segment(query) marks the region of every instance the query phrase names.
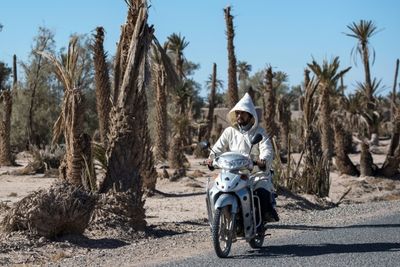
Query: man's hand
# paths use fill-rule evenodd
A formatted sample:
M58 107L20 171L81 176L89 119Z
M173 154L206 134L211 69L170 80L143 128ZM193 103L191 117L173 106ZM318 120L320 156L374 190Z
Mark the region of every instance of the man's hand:
M264 160L260 160L260 159L256 161L256 163L260 170L265 170L266 166L266 161Z
M213 165L213 160L211 159L207 159L203 162L208 166L209 170L214 170L215 169Z

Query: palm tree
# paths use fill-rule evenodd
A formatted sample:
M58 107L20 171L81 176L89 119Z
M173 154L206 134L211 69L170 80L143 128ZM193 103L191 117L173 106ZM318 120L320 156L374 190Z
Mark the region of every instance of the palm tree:
M164 67L162 63L161 56L157 49L154 46L152 50L153 51L152 55L153 77L154 86L156 90L156 129L155 150L154 154L157 161L165 162L168 156L168 142L167 138L168 134L168 125L167 104L167 100L166 73Z
M357 47L353 48L352 53L354 53L354 58L356 55L360 55L364 66L365 78L366 94L368 101L367 105L369 109L374 109L373 105L374 101L370 68L370 59L371 53L370 42L370 38L378 32L377 27L372 21L360 20L359 23L354 22L346 27L352 32L345 35L358 39ZM374 62L374 52L372 49L373 60Z
M252 68L252 66L245 61L239 61L237 65L237 67L238 77L239 81L243 81L249 78L249 73L251 72Z
M362 108L363 104L363 98L361 92L355 92L357 93L347 95L340 98L340 106L338 106L338 109L341 109L343 117L344 122L343 123L344 126L348 126L347 130L352 130L357 129L361 134L364 130L368 130L368 125L362 115L364 113Z
M2 91L0 95L0 101L2 112L1 110L0 133L0 165L5 166L9 166L13 165L13 162L11 154L10 134L11 126L12 99L11 91L7 89Z
M247 88L247 81L249 77L249 73L251 72L252 68L252 66L245 61L239 61L237 65L237 69L238 79L240 83L239 86L240 93L243 94L246 92Z
M113 189L120 192L125 192L129 191L133 193L134 202L137 208L137 216L141 222L144 220L144 213L142 197L142 175L146 171L143 169L150 166L154 171L154 166L148 162L153 160L152 155L149 151L149 139L147 123L147 106L146 93L145 89L147 85L148 79L146 67L147 55L153 35L154 29L147 24L147 4L145 0L131 0L126 23L122 28L121 38L118 45L115 65L116 71L115 76L116 86L114 96L114 104L112 108L110 117L109 140L109 144L107 152L107 166L106 177L100 188L100 192L107 192Z
M5 88L5 84L12 70L6 66L7 65L0 61L0 105L1 103L0 112L0 165L4 165L8 166L12 165L11 153L10 138L10 130L12 102L12 98L11 94L9 90Z
M226 31L227 39L228 61L228 107L232 109L237 102L238 102L239 98L238 93L237 78L236 73L237 75L237 68L236 63L235 50L233 41L234 37L233 17L230 13L231 9L230 5L224 9L224 11L227 30Z
M183 37L179 34L173 33L172 35L168 37L167 50L172 53L175 58L175 63L176 71L180 79L183 79L185 75L184 74L184 63L185 59L183 53L184 49L190 44L185 39L185 37Z
M362 101L361 110L361 114L366 122L368 126L368 135L371 139L371 142L375 145L379 145L379 127L382 118L377 108L378 103L376 98L374 96L374 101L372 104L368 99L368 86L364 83L357 82L357 92L359 92L361 96ZM374 78L371 83L370 88L373 96L378 92L381 87L381 81ZM371 105L367 104L370 103Z
M60 167L60 178L64 179L77 186L82 186L82 173L85 165L83 155L82 145L83 131L84 99L79 82L83 70L80 65L80 55L77 37L72 37L69 44L67 54L59 60L54 56L44 51L37 51L37 53L48 59L53 66L57 78L64 85L64 98L61 110L61 113L54 126L53 133L53 143L57 142L62 132L64 136L66 149L64 163Z
M269 66L266 71L265 74L266 83L264 91L263 104L264 122L265 128L268 134L271 138L275 136L277 133L278 128L275 121L276 107L277 100L276 99L276 89L273 85L273 80L275 73L272 72L272 68L273 67Z
M99 121L99 125L100 139L102 144L107 145L107 137L109 126L109 116L111 108L111 86L107 62L106 58L107 56L103 46L104 38L104 28L98 26L96 29L95 41L92 47L94 63L95 75L96 101L96 104Z
M278 71L274 73L273 82L273 86L275 89L277 95L280 95L288 92L289 89L286 83L288 80L288 74L282 71Z
M53 55L43 51L37 51L37 53L48 59L53 66L57 78L64 87L64 96L61 113L54 126L53 131L53 144L57 141L62 132L65 140L66 152L64 162L60 167L60 178L68 181L72 184L78 186L82 185L82 173L85 167L82 144L83 143L84 101L82 90L79 83L83 69L80 65L80 56L77 37L72 37L69 44L67 55L59 60Z
M291 116L290 105L291 103L294 99L293 95L285 94L279 98L277 106L278 112L278 116L277 116L279 123L280 145L280 146L282 150L285 154L289 152L288 150L289 146L289 133Z
M13 60L13 89L12 87L13 92L16 92L17 88L18 81L17 70L17 57L14 53Z
M213 70L212 74L210 78L209 89L210 89L209 100L209 105L207 117L207 128L204 137L207 141L210 138L213 126L214 118L214 112L215 102L216 92L218 84L217 75L217 67L216 63L213 63Z
M395 115L396 97L396 90L397 82L399 67L400 60L398 58L396 61L395 74L393 86L392 90L391 105L391 117L392 121L394 121Z
M152 48L151 63L153 80L153 85L156 91L156 99L155 103L156 107L156 128L155 149L154 153L155 159L161 162L165 162L168 157L168 110L167 112L168 104L168 88L175 87L178 83L179 79L169 57L166 52L168 42L163 48L154 37Z
M339 72L338 73L339 63L339 57L335 57L332 62L328 63L325 59L322 65L319 65L314 59L311 64L307 64L317 77L319 81L320 99L320 115L319 119L321 126L321 137L322 149L324 154L329 161L333 155L333 130L331 122L331 114L332 110L330 102L330 97L331 93L336 86L338 79L351 69L351 67L348 68Z
M172 142L170 142L170 146L168 159L172 168L180 168L185 160L185 156L183 151L185 140L185 136L189 136L187 131L190 129L189 124L188 104L191 94L189 85L185 78L184 67L185 60L183 50L190 44L179 34L173 33L168 39L166 46L167 46L167 50L175 60L175 67L179 80L174 89L174 98L175 110L173 118L174 127L175 129Z
M330 175L329 168L329 161L322 155L320 137L319 131L317 130L316 123L316 112L318 108L318 103L314 96L318 86L319 81L315 82L314 78L307 81L307 71L305 77L307 86L303 87L305 92L303 109L304 133L304 152L305 156L303 169L301 174L303 190L307 193L311 193L316 194L322 197L329 195L329 179ZM303 151L301 155L303 155ZM301 157L299 161L301 161Z

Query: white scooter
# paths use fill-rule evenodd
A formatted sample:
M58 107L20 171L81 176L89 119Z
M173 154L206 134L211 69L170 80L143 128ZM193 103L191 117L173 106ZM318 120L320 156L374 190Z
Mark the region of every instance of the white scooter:
M257 188L262 187L267 189L271 195L274 194L274 189L271 175L266 177L266 173L262 172L250 173L253 169L254 164L251 158L245 156L240 153L232 152L225 152L214 159L211 169L216 168L222 169L213 182L208 179L206 191L206 199L209 223L211 228L213 245L216 253L218 257L224 258L229 255L232 243L239 238L245 239L249 243L252 248L259 248L263 245L265 234L265 228L261 214L260 205L260 197L254 192ZM252 146L261 141L262 136L258 134L251 140ZM203 147L209 147L209 143L203 143Z

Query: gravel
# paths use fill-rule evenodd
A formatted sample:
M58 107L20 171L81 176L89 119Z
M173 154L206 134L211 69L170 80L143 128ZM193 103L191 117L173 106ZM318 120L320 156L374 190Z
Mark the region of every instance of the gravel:
M147 232L129 239L117 237L95 237L88 234L84 236L66 236L60 239L51 241L44 238L37 238L17 232L9 234L2 234L0 241L0 266L7 266L25 264L52 266L152 266L172 260L180 259L212 250L209 227L206 217L197 220L178 222L172 222L149 225ZM270 224L270 238L275 238L284 235L289 235L299 231L304 226L328 227L335 224L350 225L359 222L366 218L375 217L385 214L389 214L394 210L400 210L400 200L354 204L342 204L337 207L326 209L322 207L315 209L287 209L280 207L281 215L281 222Z

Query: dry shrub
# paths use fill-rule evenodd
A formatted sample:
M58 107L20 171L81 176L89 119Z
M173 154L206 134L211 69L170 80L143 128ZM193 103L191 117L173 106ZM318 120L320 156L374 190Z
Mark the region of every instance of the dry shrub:
M204 186L198 183L194 182L188 182L190 183L186 183L187 188L188 187L195 188L203 188Z
M47 173L53 170L58 168L65 152L62 147L56 147L53 152L50 152L49 149L43 150L39 150L36 146L32 146L29 152L32 156L32 160L24 168L11 172L12 175L29 175L39 173Z
M113 192L112 190L107 193L101 195L95 207L88 230L95 235L99 235L113 236L123 238L128 238L137 233L137 231L143 231L146 225L145 216L145 211L143 207L143 203L135 203L137 198L131 191L123 192Z
M8 232L26 230L36 235L52 238L64 234L82 234L87 226L94 206L96 201L95 197L76 187L66 182L57 182L48 189L42 189L34 192L20 200L7 214L2 222L3 229Z
M318 195L320 197L325 197L329 195L330 181L330 163L326 156L321 150L321 140L318 132L313 129L310 133L308 142L309 142L306 146L307 149L305 153L304 165L300 177L300 186L305 193Z
M185 177L186 175L186 169L184 168L179 168L175 170L170 178L169 178L171 182L177 181L181 178Z
M198 170L194 170L190 175L192 177L203 177L206 173L202 171Z

